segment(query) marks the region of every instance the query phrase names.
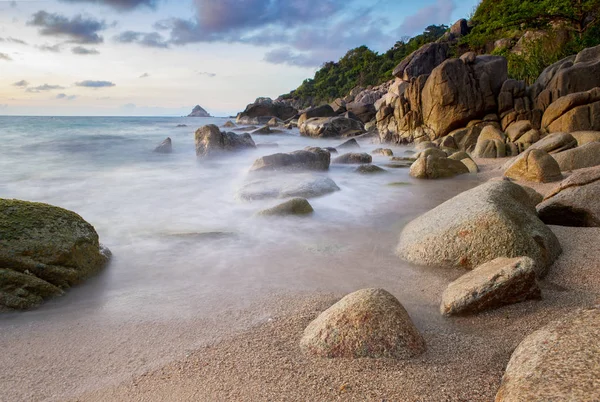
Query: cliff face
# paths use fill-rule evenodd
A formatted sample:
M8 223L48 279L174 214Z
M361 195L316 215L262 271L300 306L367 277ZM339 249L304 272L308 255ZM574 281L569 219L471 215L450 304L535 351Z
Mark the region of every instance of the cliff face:
M196 105L192 111L187 117L211 117L211 115L204 109L201 106L197 105Z

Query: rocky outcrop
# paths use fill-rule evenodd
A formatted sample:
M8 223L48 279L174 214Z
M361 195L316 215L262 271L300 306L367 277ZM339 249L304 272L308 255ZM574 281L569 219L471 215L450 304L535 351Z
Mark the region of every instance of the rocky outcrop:
M536 263L537 274L542 276L562 251L556 235L537 217L535 207L526 191L516 184L506 181L495 181L484 184L451 199L408 224L401 233L397 253L402 259L421 265L461 267L471 269L500 257L511 258L525 256L532 258Z
M600 227L600 167L591 168L578 170L565 180L544 199L537 207L538 213L541 220L550 225L570 226L581 227Z
M443 294L440 310L443 315L457 315L472 314L491 309L528 300L541 298L541 291L536 280L535 263L530 257L512 258L499 258L482 265L469 272L450 284Z
M211 115L204 109L199 105L197 105L193 108L192 112L186 117L211 117Z
M428 75L438 66L448 58L448 44L444 43L430 43L423 46L408 56L394 69L393 74L396 77L408 82L422 75Z
M499 389L496 396L496 402L546 401L594 401L600 393L600 349L597 342L600 337L600 310L595 308L575 311L561 319L549 324L525 338L513 353L507 366Z
M552 155L557 162L562 172L563 171L569 171L591 167L600 165L600 142L592 142L579 147L571 149Z
M285 103L271 100L270 98L259 98L253 103L248 105L244 111L238 114L236 121L239 124L266 124L274 117L281 120L287 120L297 115L297 109Z
M501 128L508 131L511 125L525 121L529 123L529 129L534 128L539 129L541 123L542 111L534 109L533 103L530 98L527 92L527 87L524 81L520 81L509 79L503 83L498 99L498 114L500 118ZM518 138L510 139L515 142Z
M275 175L269 174L265 177L257 178L243 184L236 194L236 198L245 201L295 197L308 198L320 197L340 190L334 181L328 177L326 177L303 173L299 174L290 173L283 175Z
M318 316L305 330L300 343L301 349L306 353L310 355L327 358L385 358L408 359L423 353L425 349L425 342L412 322L407 312L397 299L385 290L379 289L363 289L348 295Z
M166 154L167 153L171 153L172 151L172 141L170 137L168 137L163 141L155 148L153 152Z
M561 169L552 156L541 150L533 149L529 149L519 156L510 166L505 172L503 176L516 180L521 180L544 183L554 182L562 179Z
M346 153L334 159L331 163L338 164L368 164L372 162L372 156L366 153Z
M333 109L330 105L322 105L315 107L311 108L301 114L298 120L298 127L300 127L309 119L319 117L328 117L337 116Z
M99 271L107 263L110 253L99 244L98 236L93 226L73 212L46 204L14 200L0 199L0 309L27 309L37 306L50 297L62 295L66 289L82 282Z
M300 126L300 134L306 136L317 138L344 137L350 137L365 133L365 129L363 123L357 120L340 116L326 118L313 118L309 119Z
M286 216L290 215L297 216L312 214L314 211L311 205L306 199L302 198L294 198L274 207L264 210L258 213L258 215L263 216Z
M446 157L441 157L437 155L422 155L412 165L410 168L410 175L415 178L424 179L435 179L448 178L463 174L469 173L469 170L465 164L458 160L451 159Z
M586 131L596 131L600 130L600 88L595 88L589 91L573 93L559 98L547 107L542 119L542 126L546 131L551 133L558 132ZM598 62L600 67L600 59Z
M303 170L328 170L331 160L330 152L321 148L313 147L309 147L304 150L295 151L290 153L279 153L262 157L256 160L250 170L253 171L265 171L282 170L286 171Z
M256 148L256 145L249 134L238 135L234 133L221 132L217 126L212 124L201 127L195 132L195 141L196 155L203 158L217 155L223 153Z

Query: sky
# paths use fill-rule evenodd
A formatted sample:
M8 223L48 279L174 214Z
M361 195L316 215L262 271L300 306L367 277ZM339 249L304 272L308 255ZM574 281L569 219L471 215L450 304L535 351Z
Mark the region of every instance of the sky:
M419 34L430 24L451 24L460 18L469 17L478 0L131 0L34 0L0 1L0 115L55 115L104 116L115 115L138 116L187 115L197 103L216 116L234 115L259 96L275 97L297 87L325 62L338 59L354 47L365 45L382 53L403 37Z

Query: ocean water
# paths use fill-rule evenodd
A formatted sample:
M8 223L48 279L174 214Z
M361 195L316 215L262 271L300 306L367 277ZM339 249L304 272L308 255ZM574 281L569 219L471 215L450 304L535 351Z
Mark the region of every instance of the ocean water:
M44 355L43 342L76 343L83 338L97 344L134 344L131 327L148 323L158 326L184 322L246 308L267 294L303 292L348 292L359 288L406 282L407 293L400 298L417 318L420 301L410 286L418 271L397 259L392 252L404 223L477 183L471 176L436 183L410 179L408 169L389 169L381 175L361 175L354 172L356 166L332 165L329 172L310 175L331 177L342 190L310 200L316 212L310 217L257 217L256 212L281 202L277 200L242 201L238 196L239 188L254 178L248 172L254 160L263 155L297 150L309 146L338 146L343 140L320 140L301 137L296 129L273 135L253 136L256 144L277 144L277 148L260 148L205 161L196 159L193 134L200 125L212 123L221 126L228 119L212 118L68 117L0 117L0 197L43 202L75 211L97 228L101 242L114 252L110 265L97 277L30 312L3 315L0 319L0 341L11 342L15 350L27 349L25 342L41 345L37 353ZM171 352L164 334L152 338L153 352L168 360ZM165 137L172 137L174 152L166 155L151 152ZM63 359L74 370L87 349L75 349ZM113 328L114 335L95 338L81 328ZM91 371L87 375L99 383L110 374ZM390 158L374 155L374 163L385 168ZM369 152L381 145L361 142L362 152ZM296 176L285 173L269 174L294 182ZM392 147L396 155L402 156L410 148ZM14 373L29 373L27 366L14 367ZM3 366L10 365L10 355L4 355ZM64 396L75 387L64 385ZM175 329L171 335L187 339ZM131 373L123 364L122 374ZM158 359L153 354L143 359ZM100 358L99 368L106 362Z

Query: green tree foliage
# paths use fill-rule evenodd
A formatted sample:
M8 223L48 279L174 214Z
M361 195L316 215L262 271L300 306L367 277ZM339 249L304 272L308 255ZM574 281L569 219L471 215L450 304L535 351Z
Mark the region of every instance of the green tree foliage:
M367 47L363 46L350 50L337 62L326 62L316 73L314 78L305 80L296 90L281 97L298 99L307 103L316 103L329 102L339 97L344 97L355 87L359 86L363 87L380 84L393 78L392 71L405 57L425 44L432 42L438 39L447 31L448 27L444 25L431 25L421 34L412 38L405 38L397 42L394 47L382 54L375 53Z

